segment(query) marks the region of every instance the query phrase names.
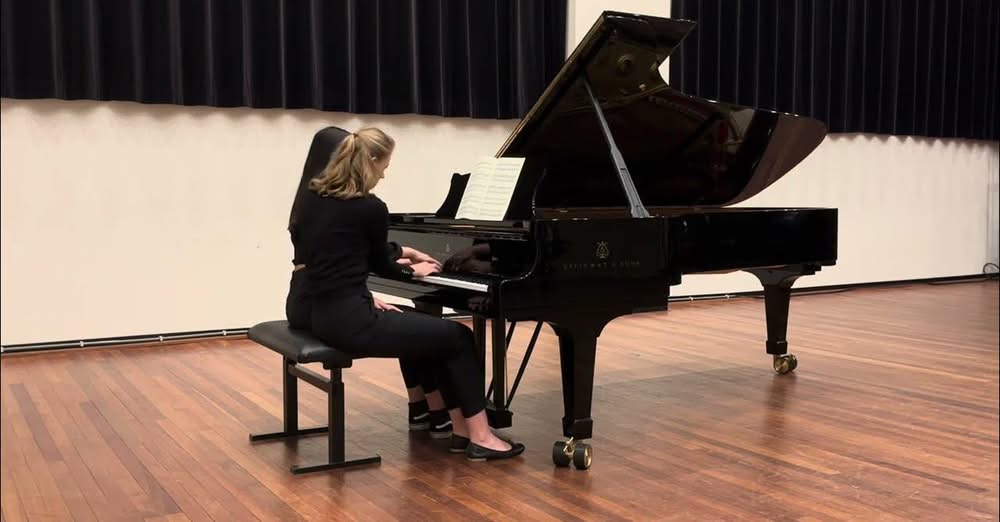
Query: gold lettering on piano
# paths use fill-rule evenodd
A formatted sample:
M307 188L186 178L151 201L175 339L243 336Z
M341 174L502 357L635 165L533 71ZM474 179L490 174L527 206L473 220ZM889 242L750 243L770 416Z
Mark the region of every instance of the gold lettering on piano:
M585 262L564 262L559 264L562 270L568 272L600 271L630 269L642 266L640 260L617 259L613 259L611 248L608 241L598 241L595 245L594 257L598 260Z
M561 263L562 270L567 271L598 270L632 268L641 267L641 262L637 260L617 260L613 261L592 262L582 263Z

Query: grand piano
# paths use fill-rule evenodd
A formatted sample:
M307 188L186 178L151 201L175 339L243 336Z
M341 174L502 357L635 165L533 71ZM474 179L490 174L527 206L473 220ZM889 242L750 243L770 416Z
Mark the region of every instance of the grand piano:
M439 275L404 281L370 276L371 291L407 298L428 313L440 313L443 307L470 314L485 366L486 324L490 321L493 382L488 391L490 422L497 427L511 426L510 403L543 323L558 335L564 409L562 428L566 439L554 442L554 464L587 469L591 463L593 424L591 411L597 341L605 325L619 316L667 309L671 286L679 284L684 274L747 270L762 282L767 332L766 349L778 374L795 370L798 361L788 351L786 332L791 288L796 279L835 264L837 257L837 209L731 207L767 188L810 154L823 140L827 130L821 122L801 116L756 109L690 96L671 88L658 73L659 66L694 28L693 22L604 11L549 86L499 150L497 157L522 157L526 159L504 220L480 221L453 218L468 177L455 175L446 201L437 212L391 214L389 239L434 255L445 267ZM507 353L514 324L532 322L536 327L512 389L507 388Z

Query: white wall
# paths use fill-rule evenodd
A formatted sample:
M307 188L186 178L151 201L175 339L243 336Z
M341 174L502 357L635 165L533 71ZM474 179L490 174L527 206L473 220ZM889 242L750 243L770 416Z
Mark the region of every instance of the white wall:
M265 318L282 316L291 252L286 230L288 210L313 133L330 123L351 129L366 125L378 125L397 139L397 149L386 178L376 191L397 211L435 210L445 197L452 172L467 171L477 157L494 154L517 122L406 116L366 116L309 111L195 108L81 101L31 101L3 99L0 105L0 163L2 206L2 297L0 323L3 344L241 327Z
M981 273L984 263L996 258L997 212L995 203L997 188L998 143L991 142L852 134L830 135L803 163L769 188L738 206L794 206L839 208L838 264L813 276L799 279L797 287L968 275ZM759 290L759 284L751 274L739 273L686 277L682 285L673 289L673 295L684 295Z
M617 0L613 1L589 0L567 0L567 53L571 52L575 46L593 25L601 13L605 10L665 17L670 17L670 0Z
M9 344L239 327L281 316L291 251L284 228L289 205L312 134L325 125L384 127L399 145L389 172L378 192L394 211L434 211L444 197L452 171L468 171L475 158L496 152L516 122L409 116L352 115L305 110L216 109L82 101L35 101L3 99L0 103L0 212L2 219L0 302L0 343ZM840 207L840 261L837 267L801 281L801 285L867 282L978 273L985 262L996 257L996 242L988 240L990 218L996 236L997 143L860 136L829 137L805 163L748 204ZM687 278L674 296L755 289L757 283L743 274ZM601 1L570 1L568 32L573 44L587 31L602 8ZM668 2L614 2L615 10L667 15Z

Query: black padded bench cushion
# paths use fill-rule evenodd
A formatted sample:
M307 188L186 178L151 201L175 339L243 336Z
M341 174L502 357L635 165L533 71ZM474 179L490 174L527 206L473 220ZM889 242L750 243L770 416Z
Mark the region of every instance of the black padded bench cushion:
M257 324L249 329L247 334L248 338L281 354L285 357L299 363L306 363L321 362L327 368L348 368L352 366L352 358L348 355L333 348L306 332L289 328L287 320L276 320Z

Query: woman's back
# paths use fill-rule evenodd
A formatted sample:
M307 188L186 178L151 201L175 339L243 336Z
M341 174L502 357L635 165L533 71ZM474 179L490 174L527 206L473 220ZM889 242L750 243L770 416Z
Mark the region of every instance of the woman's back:
M387 209L384 203L373 195L348 199L340 199L333 197L322 197L311 191L302 197L298 211L298 220L293 235L298 262L305 265L310 295L358 295L366 292L366 281L370 270L373 245L386 245L377 239L380 235L384 237L387 218ZM375 255L386 256L385 247L381 246Z

